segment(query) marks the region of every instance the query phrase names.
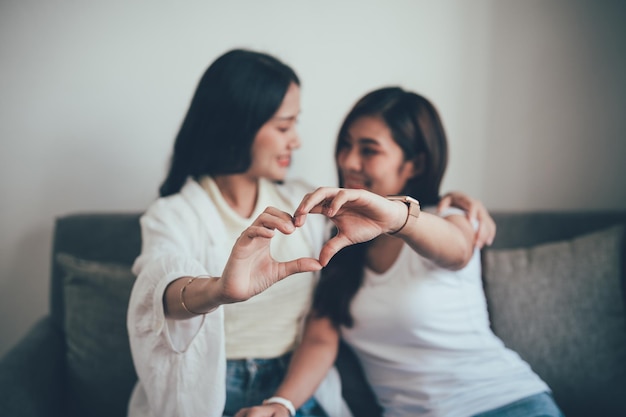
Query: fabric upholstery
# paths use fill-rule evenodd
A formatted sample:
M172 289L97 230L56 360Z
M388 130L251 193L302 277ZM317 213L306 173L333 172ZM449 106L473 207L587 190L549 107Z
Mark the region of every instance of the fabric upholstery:
M94 348L95 360L84 357L70 365L66 360L70 339L64 340L66 296L90 297L92 302L78 305L72 301L72 314L83 310L84 319L81 325L77 318L68 320L69 337L80 342L82 338L77 335L78 323L102 346L116 344L105 338L107 332L96 328L106 317L88 312L93 309L117 317L110 333L117 340L126 341L124 317L128 295L123 291L122 300L112 297L110 291L100 288L112 276L126 276L124 271L139 254L141 245L139 221L140 213L91 212L70 214L57 218L55 222L51 276L50 314L0 360L0 416L31 417L68 417L104 414L121 417L126 415L127 397L135 377L128 345L111 348L109 352ZM589 344L597 340L597 352L616 352L610 342L600 340L607 336L621 337L619 332L612 332L616 316L600 322L598 310L611 302L589 308L589 304L583 304L595 326L585 319L578 319L574 325L557 327L561 333L570 330L576 336L536 330L530 339L528 323L557 320L540 309L542 302L532 303L534 284L525 284L527 296L516 287L517 269L511 269L511 279L497 272L490 275L491 288L487 291L494 325L501 320L511 324L500 325L503 340L514 348L511 339L523 350L523 354L542 376L547 375L532 355L534 348L553 372L549 378L556 381L571 380L570 395L560 392L558 401L568 417L616 416L606 411L608 403L594 389L579 395L585 389L574 389L572 373L592 368L599 357L589 354ZM485 266L489 252L505 249L521 249L550 242L574 240L579 236L626 221L626 210L621 211L491 212L499 230L493 245L483 250ZM377 406L369 400L369 392L359 377L358 364L347 360L343 348L336 367L346 372L341 375L348 403L357 407L357 416L376 415ZM532 305L518 321L506 318L508 306L517 298L501 289L495 291L495 285L505 286L505 281L514 286L513 292ZM86 410L77 410L77 403L71 402L74 411L69 411L60 399L73 399L81 393L96 399ZM68 288L66 281L70 271L91 283L86 288ZM562 354L562 339L575 339L572 351L581 345L582 353ZM616 287L614 281L603 278L594 271L590 276L598 283L597 290L604 284L613 292ZM557 277L554 290L545 291L544 298L561 296L564 277ZM96 264L96 270L110 271L90 280L91 274L80 259ZM599 368L586 374L592 381L611 376ZM71 254L75 259L65 268L57 259L57 253ZM606 389L608 397L617 390L626 391L623 381ZM588 404L595 402L593 411L576 407L587 398ZM588 281L575 276L571 284L589 287ZM595 250L571 260L577 265L584 261L578 258L597 255ZM513 256L505 252L493 252L496 258ZM617 354L614 365L618 370L623 362ZM567 301L561 301L552 307L575 305ZM120 283L111 278L109 285L119 287ZM94 299L99 287L103 300ZM583 379L581 387L586 388L590 385ZM598 274L604 274L605 266L601 266ZM94 374L84 374L91 367ZM535 266L533 270L537 276L539 267ZM545 359L546 352L555 352ZM498 307L492 301L501 301ZM81 377L85 385L80 387ZM576 295L581 293L570 289ZM74 346L82 346L75 341Z
M126 327L126 310L132 287L135 278L128 266L115 264L86 261L64 254L58 254L57 259L64 272L65 326L67 346L66 354L68 386L71 393L66 400L71 415L105 416L124 415L129 397L136 378L129 349L128 335Z
M65 349L62 332L52 322L51 317L47 316L38 321L29 331L24 338L5 355L0 363L0 416L38 417L42 416L51 417L64 417L62 411L64 387L62 383L64 374L64 361L62 360Z
M493 329L509 347L518 352L551 387L558 402L566 415L626 416L626 403L622 399L626 391L626 323L621 279L624 238L624 226L620 225L571 239L519 249L490 250L485 253L483 273Z
M82 213L68 215L56 219L54 231L53 243L52 274L51 279L50 314L56 325L62 328L64 321L63 315L65 308L63 295L64 291L64 279L65 273L54 255L62 253L70 254L77 258L93 261L121 264L130 266L139 254L141 245L141 237L139 219L141 213Z

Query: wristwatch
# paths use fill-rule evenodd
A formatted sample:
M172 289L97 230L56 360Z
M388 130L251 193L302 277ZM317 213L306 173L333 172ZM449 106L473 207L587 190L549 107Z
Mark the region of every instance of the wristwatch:
M290 417L295 417L296 413L296 409L291 401L283 397L275 396L272 397L267 399L263 401L263 404L279 404L286 408L288 410Z
M405 195L393 195L391 196L387 196L387 199L391 201L400 201L406 204L408 209L407 217L403 225L397 230L388 234L392 235L397 233L401 231L405 227L408 222L410 216L411 216L417 219L421 211L419 201L412 197Z

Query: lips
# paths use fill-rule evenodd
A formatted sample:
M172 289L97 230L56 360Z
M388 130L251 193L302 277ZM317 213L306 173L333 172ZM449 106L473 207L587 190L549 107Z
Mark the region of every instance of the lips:
M291 156L289 155L285 156L281 156L278 158L278 162L279 166L284 167L289 167L291 162Z

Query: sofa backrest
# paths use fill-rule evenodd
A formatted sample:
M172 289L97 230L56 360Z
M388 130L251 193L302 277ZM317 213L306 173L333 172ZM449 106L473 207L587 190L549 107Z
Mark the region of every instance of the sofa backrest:
M496 249L526 247L543 243L569 239L593 231L602 229L618 223L626 223L626 211L591 211L587 212L581 211L574 212L552 211L536 211L534 212L495 212L491 213L497 225L497 232L493 244L486 249Z
M130 272L130 267L140 251L141 241L139 221L140 213L82 213L57 218L53 243L51 283L51 314L54 321L65 333L69 348L66 359L68 394L68 415L124 415L129 395L136 378L132 364L127 337L125 315L126 306L134 278ZM571 239L579 235L620 223L626 223L626 212L589 212L514 213L498 212L492 213L498 227L495 243L483 252L483 264L488 253L495 255L500 251ZM506 344L515 349L517 329L513 329L512 338L508 337L510 330L503 328L500 333ZM90 331L94 322L106 330ZM517 327L520 322L514 321L501 326ZM487 290L490 309L495 309L493 302ZM511 299L523 298L514 294Z
M65 416L125 416L129 397L137 377L132 362L126 326L126 316L127 304L135 277L130 270L133 261L139 255L141 244L139 221L140 213L99 213L93 214L74 214L57 219L54 234L51 273L51 316L54 324L62 329L66 343L65 360Z
M626 416L626 403L622 400L626 387L626 345L625 284L626 240L625 236L626 212L583 213L494 213L498 228L497 236L493 245L482 252L483 280L492 328L508 347L517 352L550 387L557 402L567 417L580 417L593 415L612 416Z
M54 321L62 328L64 311L63 298L63 282L64 272L55 258L57 254L63 253L68 254L80 259L126 265L130 266L141 251L141 238L139 221L140 213L81 213L67 215L56 219L53 240L51 270L51 314Z

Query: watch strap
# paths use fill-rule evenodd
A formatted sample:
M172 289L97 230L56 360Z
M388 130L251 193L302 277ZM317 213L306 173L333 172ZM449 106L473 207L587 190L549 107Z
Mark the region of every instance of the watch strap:
M394 195L390 196L387 196L387 199L391 201L399 201L405 203L407 207L407 216L403 224L398 230L388 233L389 235L393 235L399 232L404 229L408 222L410 217L418 218L421 211L419 201L410 196L404 195Z
M296 415L296 411L294 406L292 402L289 400L285 398L277 396L273 396L273 397L267 399L263 401L263 405L270 404L279 404L285 407L288 411L290 415L290 417L294 417Z

